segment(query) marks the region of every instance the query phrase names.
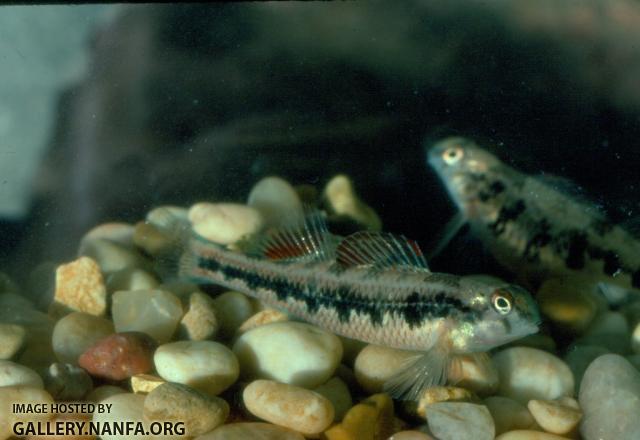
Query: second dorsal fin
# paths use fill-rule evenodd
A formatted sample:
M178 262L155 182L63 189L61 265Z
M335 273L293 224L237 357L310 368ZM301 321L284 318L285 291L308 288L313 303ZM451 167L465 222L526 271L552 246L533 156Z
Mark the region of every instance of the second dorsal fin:
M328 231L322 212L316 210L312 210L307 212L303 219L278 228L267 231L261 236L256 239L251 247L250 253L260 257L284 262L289 261L327 261L335 258L335 239Z
M342 268L369 266L375 269L393 269L417 272L429 272L427 263L417 243L402 236L380 232L360 231L347 237L340 242L336 250L336 261Z

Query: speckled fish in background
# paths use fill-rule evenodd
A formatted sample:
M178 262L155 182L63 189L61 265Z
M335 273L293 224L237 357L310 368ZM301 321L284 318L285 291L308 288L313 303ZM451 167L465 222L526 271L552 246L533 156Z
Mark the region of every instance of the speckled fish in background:
M452 222L448 237L454 235L453 231L466 222L470 224L472 233L479 237L498 261L519 276L519 280L529 286L537 286L541 281L554 277L575 277L594 283L610 300L624 297L619 289L640 289L640 241L621 227L611 224L597 208L559 189L555 185L517 171L471 141L460 136L441 140L428 151L428 161L440 177L459 210L459 216Z
M539 316L536 304L524 289L499 281L486 281L430 272L418 246L406 238L384 233L361 232L342 238L329 234L321 214L316 212L308 216L303 223L281 228L253 241L248 252L231 251L197 236L183 225L187 235L182 241L185 251L180 261L179 277L202 283L213 283L246 293L282 310L336 334L378 345L417 351L416 355L402 372L387 384L387 388L395 397L412 400L426 387L444 383L449 366L457 354L482 353L492 348L536 332Z

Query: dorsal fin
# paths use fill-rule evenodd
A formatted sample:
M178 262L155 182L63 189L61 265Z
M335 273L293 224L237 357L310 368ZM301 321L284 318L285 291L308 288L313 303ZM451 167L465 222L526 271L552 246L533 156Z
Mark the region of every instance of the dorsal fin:
M393 269L417 272L429 272L428 265L417 243L402 236L382 232L360 231L347 237L340 242L336 250L336 261L342 268L369 266L375 269Z
M321 212L317 210L311 210L306 213L304 219L294 221L289 224L267 231L256 239L251 249L250 253L260 257L284 262L289 261L327 261L333 259L335 255L335 241L333 237L328 231L324 218Z

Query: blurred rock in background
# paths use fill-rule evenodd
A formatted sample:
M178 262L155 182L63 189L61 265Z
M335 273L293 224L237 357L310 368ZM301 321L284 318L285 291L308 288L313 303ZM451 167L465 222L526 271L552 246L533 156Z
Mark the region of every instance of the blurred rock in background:
M362 197L381 214L386 228L429 243L454 210L424 160L424 145L446 134L460 133L492 146L502 158L531 173L548 172L574 179L619 221L637 209L638 138L640 134L640 46L630 42L640 41L640 4L636 1L585 2L525 1L472 2L456 1L293 3L127 6L106 26L97 28L92 36L90 68L82 80L61 91L52 135L36 183L36 192L30 216L12 230L11 245L4 244L5 266L30 266L41 260L70 258L82 233L97 223L112 220L137 221L154 205L170 203L185 205L200 200L244 200L252 184L265 175L278 174L296 183L324 184L331 175L342 171L352 176ZM463 263L446 251L438 262L453 272L477 270L482 260Z

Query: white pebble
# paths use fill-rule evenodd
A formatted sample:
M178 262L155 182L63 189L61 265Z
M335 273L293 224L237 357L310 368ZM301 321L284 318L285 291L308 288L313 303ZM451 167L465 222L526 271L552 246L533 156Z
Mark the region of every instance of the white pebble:
M180 422L184 424L185 435L190 437L204 434L223 424L229 413L229 407L226 401L220 398L207 395L184 385L173 383L165 383L152 390L145 399L143 412L145 420L149 422L171 422L176 423Z
M82 249L84 244L88 241L96 239L104 239L128 247L132 247L132 237L134 228L131 224L123 223L113 222L111 223L105 223L94 227L84 235L81 241L80 249Z
M429 406L427 413L429 427L434 436L441 440L457 440L461 439L488 440L493 440L495 435L494 423L489 411L485 406L470 403L458 402L444 402L433 404Z
M144 422L143 412L145 396L137 394L127 393L122 394L117 394L102 400L101 404L111 405L110 410L102 413L94 412L92 419L95 424L114 426L116 424L120 424L130 422L135 423L142 423L146 430L148 424ZM129 440L153 438L153 437L139 434L135 435L132 431L130 435L123 434L101 435L102 440Z
M254 314L254 306L247 296L242 293L234 291L230 291L222 294L213 299L220 325L220 333L223 338L231 338L245 321Z
M368 393L373 394L383 391L384 383L400 371L406 364L407 360L415 356L415 352L401 350L375 345L368 345L359 352L355 360L354 369L355 376L358 382Z
M188 216L196 233L205 238L219 244L231 244L236 242L244 237L255 233L262 228L263 221L259 211L254 208L239 204L225 203L199 203L192 206L189 210Z
M243 401L248 410L254 415L269 422L292 429L307 436L314 436L324 431L334 421L334 408L329 400L317 393L298 387L267 380L258 380L251 383L243 390Z
M590 364L585 373L580 387L579 398L580 406L583 411L583 419L580 426L581 435L587 440L604 439L636 439L640 430L640 372L636 369L624 358L615 354L607 354L597 358Z
M510 398L499 396L486 397L483 402L490 412L494 421L496 434L497 435L513 430L528 429L534 429L536 425L535 421L532 416L527 407L520 403Z
M53 330L52 341L53 351L60 362L77 365L79 356L89 347L96 342L113 333L114 329L112 322L106 319L80 312L76 312L65 316L57 322Z
M157 372L164 379L170 382L175 382L187 385L211 395L217 395L229 387L237 380L239 373L238 361L233 353L225 346L219 343L211 341L179 341L159 346L154 355L154 361Z
M324 196L329 206L331 213L340 216L344 216L349 218L364 226L370 230L379 231L382 227L382 223L376 212L370 207L362 201L358 197L351 181L346 175L337 175L330 180L327 184L324 191Z
M472 391L480 395L491 395L497 390L499 383L498 371L494 365L491 358L485 355L460 355L455 357L449 370L448 375L449 382L458 386Z
M255 328L241 335L234 344L233 349L239 360L244 377L249 379L264 378L276 380L280 382L310 388L315 387L325 382L333 375L342 357L342 347L338 338L334 335L309 324L298 322L277 322Z
M21 386L30 386L40 388L44 388L44 384L42 379L36 372L29 368L20 364L6 360L0 360L0 387L23 385Z
M498 394L509 397L522 403L526 403L531 399L552 400L564 396L574 396L574 379L571 370L561 359L549 353L536 349L525 347L511 347L497 353L493 358L494 363L498 371L500 379Z
M262 216L266 225L274 227L294 221L302 219L303 215L303 209L302 204L298 195L294 188L284 179L277 177L265 177L253 186L246 204L258 210Z
M533 399L528 402L528 407L533 417L536 421L545 431L560 435L569 434L576 428L582 417L582 412L574 406L570 406L558 401L540 400Z
M123 332L136 331L145 333L151 336L160 344L167 342L171 339L183 314L181 302L174 294L161 290L140 290L138 291L119 291L114 293L112 301L112 315L116 332Z
M0 323L0 360L6 360L12 358L24 345L26 338L26 331L24 326L13 324L4 324Z
M530 430L514 430L503 434L498 436L495 440L568 440L567 437L564 437L553 434L538 431Z
M106 284L108 292L113 292L123 290L148 290L156 288L159 283L151 274L144 270L136 268L126 268L110 274L106 280Z
M151 265L150 261L135 250L105 239L90 239L83 243L79 251L79 255L90 257L95 260L104 274L113 273L128 268L138 268L149 269Z

